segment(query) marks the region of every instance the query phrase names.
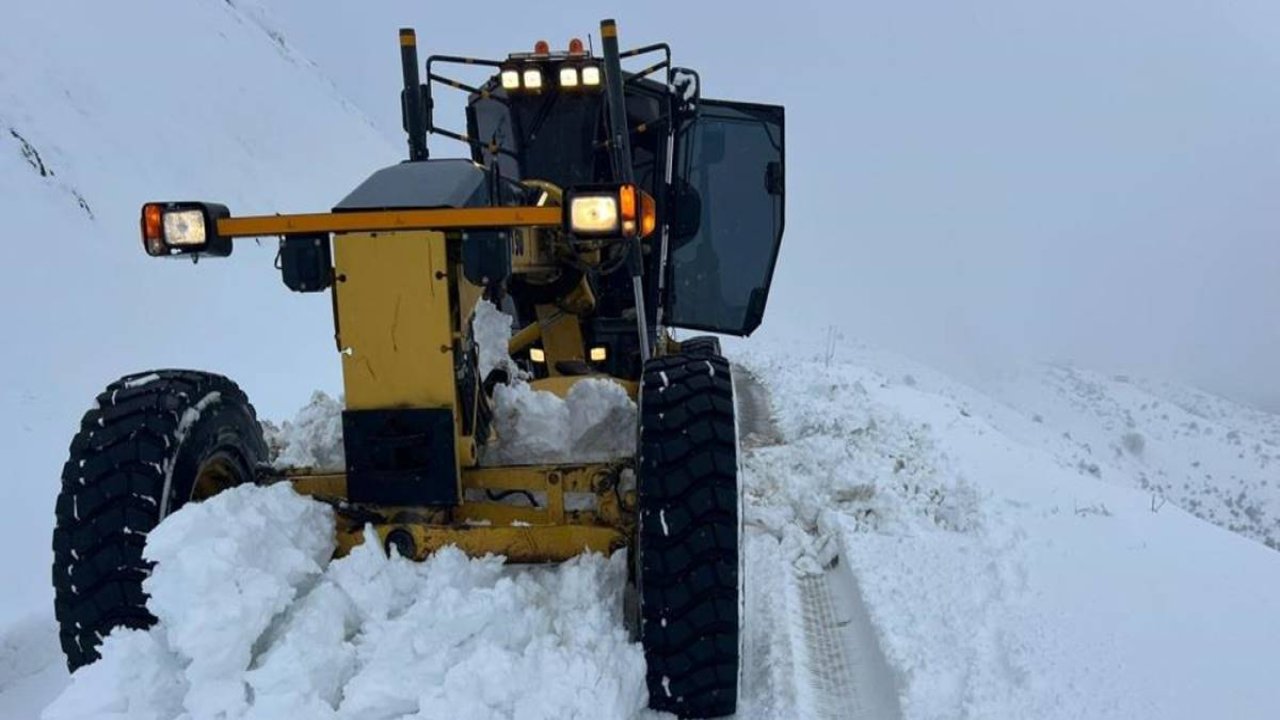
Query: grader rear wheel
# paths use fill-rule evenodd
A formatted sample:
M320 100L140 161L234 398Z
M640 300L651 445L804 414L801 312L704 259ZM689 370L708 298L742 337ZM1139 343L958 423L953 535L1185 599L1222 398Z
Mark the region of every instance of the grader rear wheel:
M636 577L639 603L640 637L646 656L651 707L687 718L718 717L735 713L740 656L739 552L740 534L737 439L730 365L716 353L659 357L646 363L640 397L640 440L637 478L639 510Z
M146 608L142 583L151 568L141 555L146 536L164 516L190 501L202 500L226 488L252 481L255 466L267 459L267 448L253 409L242 391L226 377L195 371L164 370L128 376L109 385L83 419L64 466L53 535L55 607L63 650L71 671L97 659L99 642L115 627L147 628L155 621Z

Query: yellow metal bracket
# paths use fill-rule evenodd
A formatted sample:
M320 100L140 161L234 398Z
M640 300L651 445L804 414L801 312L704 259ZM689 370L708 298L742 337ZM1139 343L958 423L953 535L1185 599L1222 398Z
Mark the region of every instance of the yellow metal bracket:
M222 218L217 223L218 237L261 237L311 233L373 232L413 230L444 230L448 229L559 226L562 222L562 209L557 207L503 207L385 211L367 211Z

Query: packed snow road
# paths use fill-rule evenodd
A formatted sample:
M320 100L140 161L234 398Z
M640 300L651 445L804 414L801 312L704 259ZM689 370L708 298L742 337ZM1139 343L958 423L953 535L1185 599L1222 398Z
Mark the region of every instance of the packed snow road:
M788 715L823 720L894 720L901 717L895 686L847 563L840 563L840 547L833 537L796 533L779 535L759 523L744 524L746 554L746 640L744 650L744 705L738 714L743 717L784 717ZM735 381L740 431L748 474L756 450L783 445L784 439L774 421L768 390L748 368L736 366ZM748 510L769 499L759 496L747 496ZM773 692L766 690L772 682L778 686ZM771 675L760 675L762 669L772 670Z

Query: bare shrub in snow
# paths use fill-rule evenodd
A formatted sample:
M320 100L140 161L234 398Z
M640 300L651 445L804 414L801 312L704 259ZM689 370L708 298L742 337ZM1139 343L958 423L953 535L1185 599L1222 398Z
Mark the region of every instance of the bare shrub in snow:
M1122 445L1126 451L1135 456L1141 456L1145 448L1145 439L1143 435L1137 432L1130 432L1123 435L1121 439Z

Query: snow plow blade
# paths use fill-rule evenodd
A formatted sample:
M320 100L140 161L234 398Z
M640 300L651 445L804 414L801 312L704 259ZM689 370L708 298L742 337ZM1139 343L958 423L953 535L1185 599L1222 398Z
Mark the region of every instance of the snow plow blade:
M321 474L289 473L263 480L291 482L298 492L332 504L337 516L337 555L342 556L366 540L365 528L370 527L387 550L393 548L403 557L421 560L446 545L455 545L472 556L503 555L516 564L560 562L586 552L610 553L626 546L634 528L635 491L630 462L472 468L462 471L464 502L453 508L404 507L348 503L346 474L340 473ZM521 504L506 502L519 497Z

